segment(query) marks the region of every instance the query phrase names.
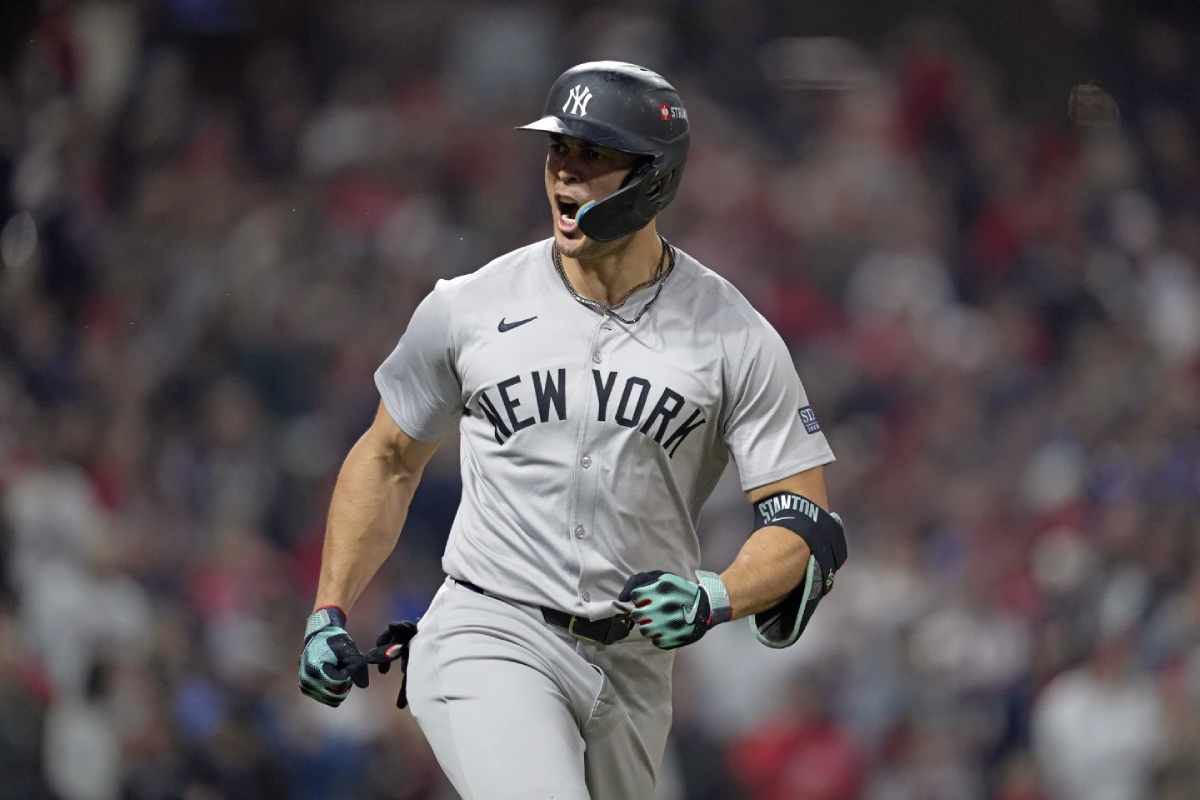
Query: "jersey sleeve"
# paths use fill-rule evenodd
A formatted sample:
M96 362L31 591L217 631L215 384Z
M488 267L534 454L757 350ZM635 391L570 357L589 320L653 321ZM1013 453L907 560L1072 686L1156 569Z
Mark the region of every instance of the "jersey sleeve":
M740 357L731 366L734 376L731 388L732 402L723 420L724 441L737 466L742 490L748 490L833 461L835 457L815 415L786 345L772 326L755 312L755 318L747 327Z
M434 290L418 305L396 347L375 372L375 382L385 408L400 428L417 440L428 441L436 440L449 431L460 415L462 407L461 385L456 368L448 300L444 281L439 281Z

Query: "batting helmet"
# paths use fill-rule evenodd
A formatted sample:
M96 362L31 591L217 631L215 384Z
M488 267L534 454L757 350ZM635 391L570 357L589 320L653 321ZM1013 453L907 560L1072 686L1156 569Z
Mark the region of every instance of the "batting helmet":
M688 115L675 88L656 72L634 64L612 61L582 63L564 72L551 87L541 119L517 129L565 135L641 157L618 191L598 201L589 201L575 214L579 226L588 237L601 241L616 240L639 230L671 203L680 185L689 145Z

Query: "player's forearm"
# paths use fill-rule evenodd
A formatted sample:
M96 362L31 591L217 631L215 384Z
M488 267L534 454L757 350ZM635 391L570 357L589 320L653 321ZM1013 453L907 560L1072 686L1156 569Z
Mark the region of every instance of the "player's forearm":
M809 546L792 531L779 527L765 527L756 531L744 544L734 562L721 575L730 597L733 618L736 619L770 609L785 597L803 580L810 556Z
M404 523L411 500L421 477L421 471L405 467L392 452L372 441L369 432L352 447L340 470L332 498L326 529L316 606L335 605L348 612L395 546Z

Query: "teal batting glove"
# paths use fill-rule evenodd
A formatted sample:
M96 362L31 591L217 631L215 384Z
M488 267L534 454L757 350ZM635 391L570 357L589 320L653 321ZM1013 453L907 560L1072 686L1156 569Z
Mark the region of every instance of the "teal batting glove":
M366 689L369 680L367 660L345 629L346 615L337 607L324 607L316 610L309 618L306 626L304 644L299 663L299 687L301 692L319 702L332 707L338 707L350 692L352 684Z
M628 579L619 597L620 602L633 604L631 615L637 630L661 649L670 650L698 641L711 627L731 619L731 607L727 589L718 574L704 571L696 571L697 583L674 574L658 570L635 574Z

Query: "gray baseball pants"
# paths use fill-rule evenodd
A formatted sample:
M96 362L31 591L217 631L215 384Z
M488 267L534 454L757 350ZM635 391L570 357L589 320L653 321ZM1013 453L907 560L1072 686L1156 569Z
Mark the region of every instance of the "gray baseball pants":
M671 721L671 676L674 653L659 650L635 632L612 646L583 641L544 621L539 609L472 592L449 579L437 593L412 644L408 675L409 706L448 778L464 800L651 800Z

